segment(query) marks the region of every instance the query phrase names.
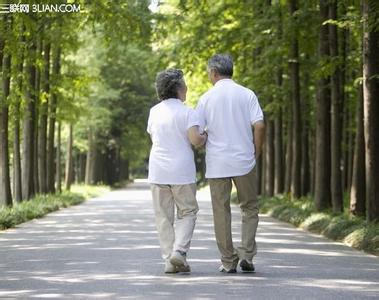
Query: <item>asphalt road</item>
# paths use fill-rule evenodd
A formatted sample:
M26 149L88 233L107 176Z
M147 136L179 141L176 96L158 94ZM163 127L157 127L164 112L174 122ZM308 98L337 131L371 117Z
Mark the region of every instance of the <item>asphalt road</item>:
M346 246L300 230L266 216L261 216L258 232L258 254L255 260L257 272L253 274L223 274L218 272L219 258L214 238L209 191L205 190L198 194L200 210L189 258L192 274L164 275L155 226L150 192L147 183L137 182L126 189L114 191L76 206L53 213L42 219L32 221L0 233L0 299L196 299L379 299L379 258L352 249ZM238 207L233 207L234 240L239 241L239 218Z

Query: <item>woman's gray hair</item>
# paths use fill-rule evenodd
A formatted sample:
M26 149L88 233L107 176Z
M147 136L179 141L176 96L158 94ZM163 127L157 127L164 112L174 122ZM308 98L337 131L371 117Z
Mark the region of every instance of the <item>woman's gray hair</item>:
M233 62L232 57L228 54L216 54L209 59L208 64L208 70L215 70L219 75L228 77L232 77L233 73Z
M183 76L183 72L179 69L170 68L161 72L157 73L155 85L157 94L159 100L165 100L171 98L178 98L178 90L183 87L184 83Z

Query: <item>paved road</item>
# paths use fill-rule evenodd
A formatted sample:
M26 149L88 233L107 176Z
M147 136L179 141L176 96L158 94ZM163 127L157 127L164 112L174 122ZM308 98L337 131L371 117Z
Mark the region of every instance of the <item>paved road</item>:
M209 191L199 192L200 210L189 259L193 271L191 275L165 275L156 235L150 194L146 182L137 182L126 189L111 192L101 197L87 201L83 204L50 214L45 218L26 223L16 228L0 233L0 299L7 299L152 299L325 299L373 299L379 297L379 258L353 250L348 247L302 231L266 216L261 216L258 238L259 253L256 258L257 273L253 274L218 274L219 259L214 238L209 196ZM238 210L235 206L233 218L235 240L239 238L238 228L239 219Z

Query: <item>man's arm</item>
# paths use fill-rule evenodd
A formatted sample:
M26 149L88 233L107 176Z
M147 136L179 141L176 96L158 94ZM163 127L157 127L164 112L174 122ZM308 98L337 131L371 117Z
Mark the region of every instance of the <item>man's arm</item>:
M255 158L257 159L261 155L262 149L264 143L265 135L265 126L264 121L260 121L256 122L252 125L253 129L254 142L255 150Z

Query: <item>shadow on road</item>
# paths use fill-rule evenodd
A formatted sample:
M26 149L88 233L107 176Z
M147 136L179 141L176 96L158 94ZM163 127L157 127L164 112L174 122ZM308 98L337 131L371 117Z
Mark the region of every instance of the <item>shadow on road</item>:
M214 238L209 193L206 189L198 194L200 211L189 258L193 271L190 275L164 275L156 232L149 188L145 181L138 181L124 189L114 191L80 205L53 213L44 218L23 224L17 228L0 233L0 298L24 298L111 299L144 299L148 298L167 299L227 299L231 298L266 299L360 299L377 297L379 291L378 276L379 266L377 258L351 249L347 247L296 229L265 216L261 216L258 237L259 254L256 259L257 274L218 274L219 258ZM239 240L239 218L238 207L233 207L233 232L235 240Z

